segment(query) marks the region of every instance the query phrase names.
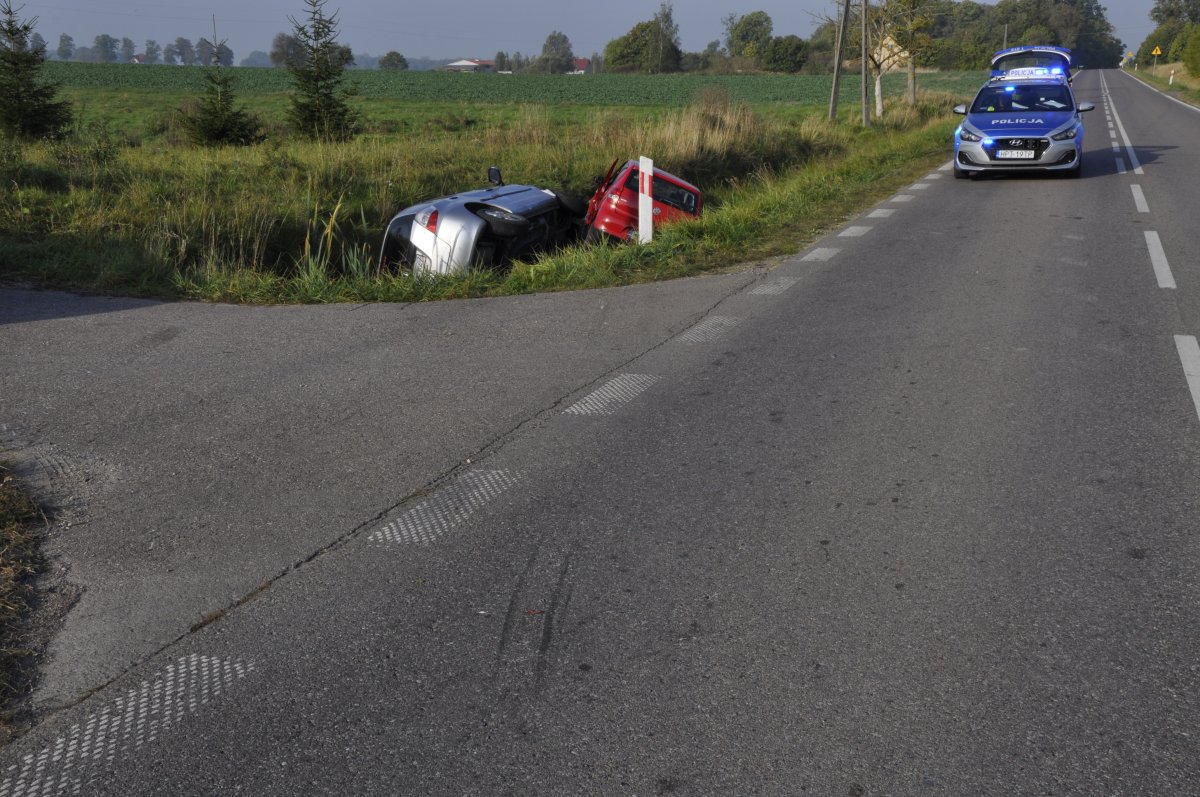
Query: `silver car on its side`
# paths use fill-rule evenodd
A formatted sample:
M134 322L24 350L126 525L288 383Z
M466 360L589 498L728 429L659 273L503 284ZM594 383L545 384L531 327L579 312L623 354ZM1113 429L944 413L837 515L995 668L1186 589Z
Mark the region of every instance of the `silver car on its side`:
M570 194L529 185L505 185L497 167L492 167L487 175L492 187L469 191L420 203L402 210L392 218L386 230L380 256L380 267L387 270L437 274L457 274L472 268L494 268L508 266L513 260L570 243L580 239L587 204Z

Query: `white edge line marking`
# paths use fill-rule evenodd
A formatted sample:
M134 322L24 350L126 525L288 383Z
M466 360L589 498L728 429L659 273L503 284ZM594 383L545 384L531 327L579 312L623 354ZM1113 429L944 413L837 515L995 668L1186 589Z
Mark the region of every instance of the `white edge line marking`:
M1150 210L1143 191L1140 185L1136 184L1130 185L1136 207L1139 213L1149 213Z
M1176 289L1176 284L1168 263L1165 252L1158 233L1154 231L1145 231L1145 237L1152 263L1160 288L1169 289Z
M1174 338L1189 389L1198 418L1200 416L1200 344L1194 336L1176 335Z
M953 167L953 161L948 162L939 168L939 171L943 171L942 172L951 170Z

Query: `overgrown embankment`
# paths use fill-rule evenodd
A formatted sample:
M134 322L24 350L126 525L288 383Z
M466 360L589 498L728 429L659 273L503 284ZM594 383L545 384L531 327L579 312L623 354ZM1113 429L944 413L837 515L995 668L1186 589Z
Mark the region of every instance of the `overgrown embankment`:
M865 131L849 120L830 124L814 109L751 108L711 85L681 108L655 109L530 105L507 109L469 107L426 119L418 131L372 134L342 145L271 141L254 147L206 149L180 145L168 125L149 141L92 128L60 142L0 145L0 278L78 290L245 302L402 301L618 284L687 274L795 250L812 231L852 211L872 195L948 151L951 95L925 95L915 108L890 100L886 117ZM481 184L488 165L499 164L510 181L566 188L585 195L613 158L650 154L660 167L693 181L705 190L705 217L665 230L652 247L577 247L503 273L481 272L453 278L419 280L376 272L375 257L384 226L397 208Z

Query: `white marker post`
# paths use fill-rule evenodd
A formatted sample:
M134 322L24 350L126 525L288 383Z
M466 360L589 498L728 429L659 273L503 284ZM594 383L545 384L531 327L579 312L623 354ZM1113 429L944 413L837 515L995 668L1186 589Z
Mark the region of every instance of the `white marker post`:
M653 179L654 169L652 159L642 156L639 163L639 216L638 239L639 244L647 244L651 242L653 237Z

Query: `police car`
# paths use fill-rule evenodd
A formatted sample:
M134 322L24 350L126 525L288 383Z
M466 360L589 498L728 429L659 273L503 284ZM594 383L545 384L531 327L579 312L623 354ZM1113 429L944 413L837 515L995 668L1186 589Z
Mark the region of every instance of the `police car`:
M1051 75L1066 77L1067 81L1071 82L1072 55L1069 49L1064 47L1043 45L1026 45L1006 49L995 52L991 61L991 77L1001 77L1013 70L1022 68L1037 67L1048 69Z
M1081 114L1095 109L1092 103L1077 103L1065 75L1054 73L1050 67L1038 66L1009 69L988 81L980 90L970 106L960 105L954 108L955 113L966 116L954 133L954 175L961 179L985 173L1043 171L1063 173L1077 178L1082 172L1084 127Z

